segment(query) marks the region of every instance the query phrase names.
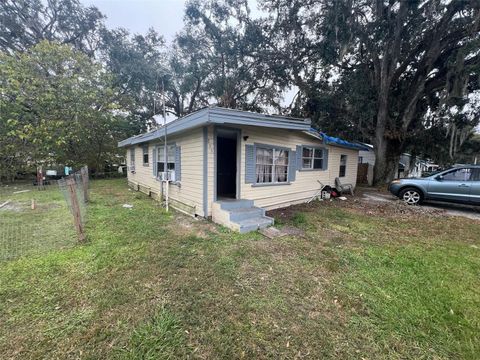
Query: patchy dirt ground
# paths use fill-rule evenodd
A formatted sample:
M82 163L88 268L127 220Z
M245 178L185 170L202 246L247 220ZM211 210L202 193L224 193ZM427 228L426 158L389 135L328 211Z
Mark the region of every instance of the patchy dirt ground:
M346 201L335 199L324 201L325 206L340 207L346 207L356 212L374 216L412 218L419 215L427 215L435 217L454 216L459 216L480 221L480 207L450 203L436 202L426 202L420 206L411 206L407 205L389 193L378 189L361 188L356 191L356 196L348 196ZM287 222L293 219L299 211L306 212L314 211L316 207L315 203L311 203L288 208L285 208L269 211L267 215L273 217L280 222Z
M374 204L388 204L389 209L391 207L400 209L405 208L414 213L419 213L432 214L444 216L459 216L475 220L480 220L480 206L473 206L452 203L428 201L419 206L406 206L396 197L387 192L380 190L365 188L359 190L357 198L362 202Z
M8 201L10 202L5 202L3 206L1 208L0 206L0 211L9 211L20 212L25 210L27 206L27 204L26 203L16 202Z
M21 212L30 211L31 209L31 201L10 201L4 205L0 208L0 212L3 211ZM44 203L40 203L36 202L35 207L36 211L40 211L42 210L46 211L48 210L61 208L59 204L51 203L53 204Z

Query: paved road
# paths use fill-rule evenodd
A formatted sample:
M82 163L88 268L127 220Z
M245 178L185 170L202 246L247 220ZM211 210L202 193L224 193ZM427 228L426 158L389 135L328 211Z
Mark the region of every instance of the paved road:
M468 218L480 221L480 206L473 206L458 204L439 202L435 202L429 201L424 203L420 206L424 207L434 209L444 210L447 215L454 216L459 216ZM390 194L372 191L365 191L362 198L368 201L381 202L389 202L398 201L398 198Z

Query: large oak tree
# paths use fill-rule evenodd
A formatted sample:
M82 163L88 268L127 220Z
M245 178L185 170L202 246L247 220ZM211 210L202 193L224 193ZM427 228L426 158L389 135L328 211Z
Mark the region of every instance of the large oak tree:
M425 127L424 118L427 113L434 112L446 101L451 105L461 105L468 93L479 88L480 3L474 0L450 1L431 0L427 1L331 0L270 0L263 3L271 14L270 20L272 37L271 46L273 56L280 56L291 64L283 74L300 89L300 104L307 113L311 104L323 99L332 99L328 93L336 94L339 88L344 96L343 100L328 114L330 122L338 121L337 117L351 117L351 130L356 131L374 144L376 159L374 183L386 182L393 177L396 164L410 137L417 135L417 130ZM319 111L318 106L313 106L313 111Z
M94 6L85 7L77 0L1 0L0 5L0 50L7 52L24 51L43 40L52 41L71 45L92 57L100 40L99 31L103 26L104 15Z
M201 60L204 73L201 88L202 93L199 98L206 102L224 107L256 111L261 111L267 106L279 107L278 101L282 88L282 79L277 79L272 71L272 63L268 59L268 53L265 47L268 35L260 20L251 18L250 9L246 0L231 0L215 1L209 0L204 2L190 1L187 6L186 11L184 33L179 36L179 45L183 46L188 45L192 52L197 55L196 61Z
M128 133L128 127L124 117L119 114L118 89L113 86L113 78L84 54L68 45L63 45L46 41L42 41L25 52L11 54L0 54L0 138L0 175L14 175L16 170L27 163L53 163L77 166L87 164L93 169L102 170L106 160L116 161L117 141Z

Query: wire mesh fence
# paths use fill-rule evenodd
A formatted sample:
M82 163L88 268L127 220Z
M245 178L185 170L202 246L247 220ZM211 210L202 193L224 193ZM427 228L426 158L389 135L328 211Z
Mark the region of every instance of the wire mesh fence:
M88 172L88 168L85 166L79 171L65 178L58 181L59 188L63 194L69 209L73 217L73 220L79 241L84 243L85 239L85 233L84 229L86 217L86 205L89 199L88 189L89 185Z
M38 223L22 223L24 222L14 223L0 224L0 261L11 260L26 256L43 254L52 250L58 250L73 247L76 243L76 235L71 223L68 223L60 221L53 226L51 224L44 226Z
M85 240L84 226L86 221L89 183L88 178L88 171L86 167L64 179L45 182L40 186L35 182L21 182L5 185L0 185L0 261L15 259L23 256L40 254L52 250L67 248Z

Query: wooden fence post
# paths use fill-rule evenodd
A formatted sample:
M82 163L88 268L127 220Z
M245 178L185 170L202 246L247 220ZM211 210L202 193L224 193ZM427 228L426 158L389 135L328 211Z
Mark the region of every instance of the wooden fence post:
M83 186L84 200L86 203L89 201L88 187L89 178L88 177L88 168L89 167L85 166L81 168L81 174L82 182Z
M43 190L44 188L43 171L43 167L41 166L39 167L37 167L37 190Z
M75 226L80 242L85 242L85 235L81 218L81 214L79 205L78 200L76 194L76 184L74 178L67 178L66 183L69 195L71 199L72 213L74 218L74 222Z

